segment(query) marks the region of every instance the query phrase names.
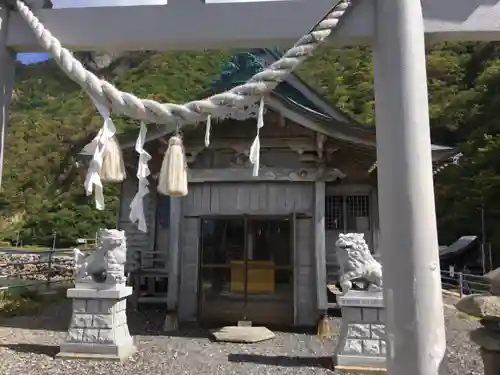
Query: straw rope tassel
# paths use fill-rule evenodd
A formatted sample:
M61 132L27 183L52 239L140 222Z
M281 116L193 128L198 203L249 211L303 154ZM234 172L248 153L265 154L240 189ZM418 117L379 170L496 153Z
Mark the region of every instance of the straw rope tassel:
M119 183L125 180L126 174L122 151L116 138L116 128L110 116L110 109L98 102L94 97L90 96L102 117L103 117L107 135L104 139L104 146L102 158L102 163L100 169L100 177L103 182L115 182Z
M178 133L170 138L168 148L166 152L162 164L158 184L158 190L161 194L176 197L181 197L186 196L188 192L187 175L187 167L182 138L178 131Z
M116 130L110 116L111 111L108 107L98 102L92 95L91 98L104 121L103 126L88 147L93 152L93 157L88 169L84 185L86 194L90 195L95 192L96 209L103 210L105 206L102 181L115 182L122 182L126 176L122 153L115 136Z
M124 181L126 177L126 171L124 163L122 151L117 139L115 135L111 136L113 137L108 138L104 150L103 157L103 161L101 169L100 174L102 181L106 182L115 183L120 183ZM111 122L111 119L108 120Z
M261 96L257 121L257 133L255 138L250 148L249 157L250 162L253 164L253 171L252 175L255 177L258 176L260 164L260 130L264 125L264 98Z

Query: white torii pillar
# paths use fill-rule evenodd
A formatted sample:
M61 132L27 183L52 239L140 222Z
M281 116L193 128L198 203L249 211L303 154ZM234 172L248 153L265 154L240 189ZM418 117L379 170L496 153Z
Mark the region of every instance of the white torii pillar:
M375 18L374 49L378 168L382 259L384 267L388 338L388 370L391 375L437 375L444 371L445 339L432 174L425 64L424 33L421 0L360 0L358 11L339 31L337 37L351 43L372 42L373 24ZM151 49L237 47L256 47L293 41L316 20L316 11L330 7L330 0L276 1L259 5L241 0L239 4L209 4L199 0L172 1L166 6L141 6L126 8L63 10L43 10L39 12L42 20L65 44L76 50L88 49L115 50L147 48ZM426 31L432 40L491 40L500 38L499 20L500 0L422 0L426 9ZM7 11L0 5L0 107L0 124L6 125L14 68L14 54L5 45L20 50L33 50L37 47L30 32L18 15L13 14L7 33ZM105 18L106 22L94 22L96 27L88 28L89 21ZM137 21L132 26L129 21L132 17Z
M381 239L380 244L384 275L384 295L386 307L387 349L388 373L392 375L446 375L446 345L433 183L423 18L420 0L376 0L374 56L375 100L377 134L378 190Z
M15 71L16 56L15 52L8 48L6 45L8 26L9 12L5 5L0 5L0 190L2 190L3 172L6 133L9 115L9 109L11 102Z

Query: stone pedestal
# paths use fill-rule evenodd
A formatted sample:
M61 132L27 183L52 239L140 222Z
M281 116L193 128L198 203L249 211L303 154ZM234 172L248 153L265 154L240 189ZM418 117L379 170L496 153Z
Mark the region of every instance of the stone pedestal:
M461 299L455 306L458 310L464 313L481 319L480 322L482 327L469 332L471 340L480 347L480 351L484 366L484 375L500 375L500 267L483 276L490 284L490 293L486 293L482 295L470 295Z
M121 361L135 353L136 349L128 328L126 313L126 297L132 294L132 288L124 285L118 285L111 288L100 289L98 285L92 286L85 284L78 285L67 291L67 297L73 299L73 312L70 327L64 341L60 346L60 352L57 356L58 358L85 359L97 359Z
M385 372L386 368L386 347L385 314L383 296L381 291L350 291L344 295L338 297L338 303L341 308L342 316L342 322L339 340L336 352L336 370L364 370Z

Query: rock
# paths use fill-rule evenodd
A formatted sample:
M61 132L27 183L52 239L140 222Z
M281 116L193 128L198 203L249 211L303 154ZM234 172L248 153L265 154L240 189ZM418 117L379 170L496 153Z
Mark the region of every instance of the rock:
M263 341L271 339L275 337L274 333L265 327L250 327L230 326L215 330L210 331L214 337L216 341L228 342L241 343L254 343Z
M49 257L47 253L35 254L30 254L2 253L0 256L0 276L28 280L46 280L49 269L48 262ZM73 277L73 268L74 262L73 257L63 254L57 254L52 257L52 267L51 280L56 280L69 279Z
M490 292L491 294L496 296L500 296L500 285L492 285L490 288Z
M480 328L470 332L470 336L471 340L482 348L487 349L485 350L496 352L500 352L500 334L496 332L490 331L485 328ZM500 353L496 354L500 356Z
M458 310L466 314L479 318L489 320L500 321L500 296L478 295L473 295L462 298L455 306Z
M499 267L485 274L484 277L486 279L490 282L495 282L500 283L500 267Z
M482 348L480 351L484 366L484 375L500 375L500 353L494 351L490 351Z
M491 331L498 332L500 333L500 322L497 322L489 320L482 319L480 322L482 326Z

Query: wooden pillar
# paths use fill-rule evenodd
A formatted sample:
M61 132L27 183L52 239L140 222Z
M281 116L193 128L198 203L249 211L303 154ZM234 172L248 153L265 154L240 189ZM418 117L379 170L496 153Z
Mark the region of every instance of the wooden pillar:
M315 185L314 194L315 207L314 212L314 249L315 261L316 279L317 301L318 310L325 311L328 309L327 293L326 260L325 237L325 181L317 181L313 184Z
M182 199L180 198L170 197L170 202L169 249L169 270L168 285L167 306L169 311L171 312L177 309L178 305L179 277L179 269L180 265L179 258L180 236L182 211Z
M3 170L5 147L5 141L9 115L9 109L12 96L12 92L15 74L15 68L16 54L6 47L7 31L7 27L9 15L9 11L6 5L0 5L0 89L0 187L1 189L3 178Z

